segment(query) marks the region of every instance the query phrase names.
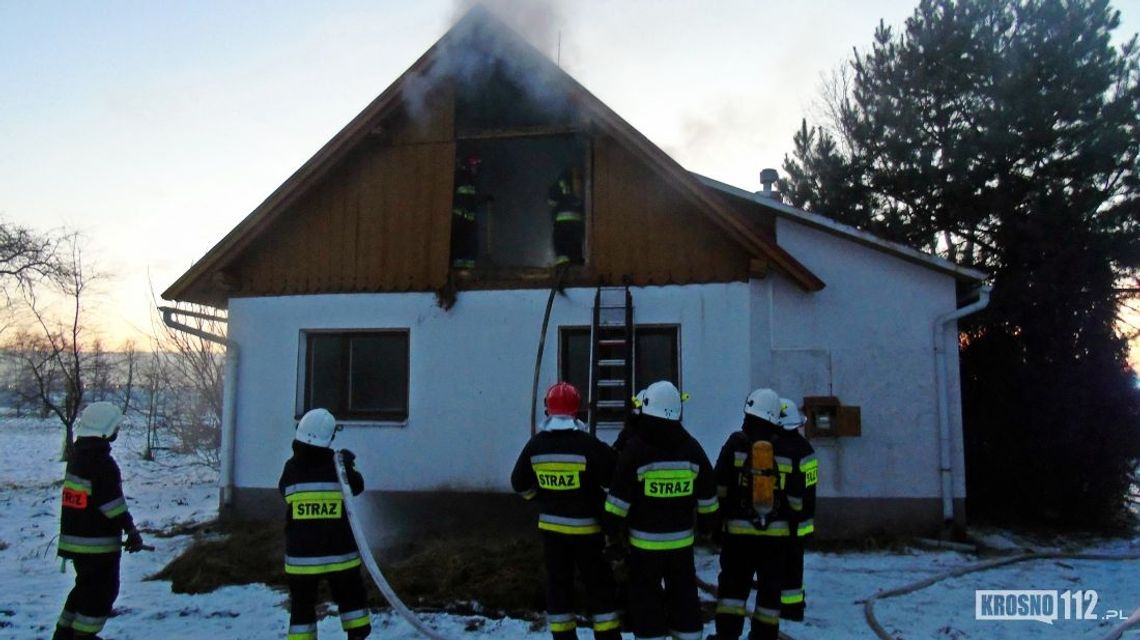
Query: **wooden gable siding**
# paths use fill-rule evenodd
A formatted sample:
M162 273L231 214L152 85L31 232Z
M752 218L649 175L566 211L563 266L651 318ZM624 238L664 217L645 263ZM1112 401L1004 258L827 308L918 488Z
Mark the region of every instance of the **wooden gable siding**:
M740 281L748 279L751 256L721 229L694 203L623 147L607 136L595 140L594 153L592 227L589 252L591 270L604 281L617 284L627 280L634 285L656 285Z
M437 96L412 118L407 113L396 113L286 211L242 253L237 263L225 269L230 279L238 283L233 296L290 295L324 293L436 290L446 282L449 253L451 191L455 149L449 96Z

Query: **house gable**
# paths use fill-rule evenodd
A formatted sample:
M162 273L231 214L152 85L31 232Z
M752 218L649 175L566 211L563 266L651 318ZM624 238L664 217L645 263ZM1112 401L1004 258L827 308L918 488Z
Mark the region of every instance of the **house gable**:
M623 283L656 284L745 280L770 266L786 271L804 289L817 290L824 284L774 243L774 225L745 219L554 65L483 10L475 9L163 294L164 298L224 306L229 297L347 292L439 291L450 283L461 288L549 287L552 270L541 262L463 273L449 273L453 171L457 158L473 150L512 149L513 141L542 140L581 152L587 183L586 264L570 269L565 284ZM499 229L480 228L485 237L507 238L510 223L505 198L500 212L488 217ZM549 243L549 234L538 227L528 230L532 242ZM498 250L499 263L517 254L508 244ZM537 205L523 214L546 219L550 212ZM482 41L495 43L491 51L481 48ZM521 173L531 163L515 162Z

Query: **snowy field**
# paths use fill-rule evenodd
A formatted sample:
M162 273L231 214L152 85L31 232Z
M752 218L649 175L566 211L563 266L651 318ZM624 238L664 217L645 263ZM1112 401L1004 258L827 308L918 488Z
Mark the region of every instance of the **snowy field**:
M123 470L126 494L137 523L157 551L124 556L121 594L103 636L117 640L156 640L179 638L262 640L284 637L287 623L286 593L258 585L226 588L204 595L173 595L167 582L143 581L170 561L189 543L189 536L159 538L151 532L175 529L181 524L212 519L216 506L216 474L188 457L163 455L154 463L141 460L141 437L127 429L112 450ZM1123 610L1125 617L1140 604L1140 562L1036 560L944 581L911 594L880 601L875 608L879 622L899 639L995 639L1102 638L1117 622L1103 619L1111 611ZM62 429L39 421L0 419L4 455L0 480L0 639L48 639L73 578L70 567L62 574L55 552L60 487L64 467L58 460ZM968 553L916 551L892 553L809 554L806 562L809 605L805 623L784 623L783 630L797 640L875 638L863 617L863 599L881 590L893 588L980 561ZM1064 619L1063 609L1056 622L975 620L975 589L1096 590L1098 621ZM424 616L429 624L448 637L523 639L550 637L526 621L432 614ZM416 639L413 628L391 613L373 613L374 639ZM1064 550L1103 554L1140 554L1140 538L1086 542ZM716 557L706 555L698 558L702 579L716 583ZM334 615L321 620L319 631L322 638L344 637ZM1140 631L1128 631L1124 638L1140 639Z

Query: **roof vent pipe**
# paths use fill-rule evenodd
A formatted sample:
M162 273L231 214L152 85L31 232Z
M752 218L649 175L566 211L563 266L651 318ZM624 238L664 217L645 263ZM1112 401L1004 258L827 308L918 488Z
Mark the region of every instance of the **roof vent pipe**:
M778 180L778 172L772 168L766 168L761 170L759 175L760 181L764 189L756 194L758 195L770 198L775 197L775 193L773 186Z

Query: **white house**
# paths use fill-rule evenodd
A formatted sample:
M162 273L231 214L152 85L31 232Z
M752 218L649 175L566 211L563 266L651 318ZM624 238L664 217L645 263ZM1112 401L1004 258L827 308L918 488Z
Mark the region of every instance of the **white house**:
M335 444L352 449L387 525L405 531L518 523L523 519L507 483L511 467L542 408L532 411L536 358L545 321L538 391L560 378L572 380L596 401L584 416L604 439L615 437L629 394L656 379L669 378L690 395L683 421L713 459L728 433L740 427L743 400L751 389L768 385L808 407L808 432L821 460L817 532L835 538L877 531L928 531L963 515L964 481L954 314L985 276L757 195L689 173L549 61L489 15L475 9L165 292L163 298L227 308L229 357L223 443L223 513L241 516L277 515L276 482L300 414L324 405L345 425ZM568 165L581 169L585 220L584 263L555 269L548 187ZM495 198L477 212L479 258L474 268L453 269L450 253L456 161L472 154L482 157L479 190Z

